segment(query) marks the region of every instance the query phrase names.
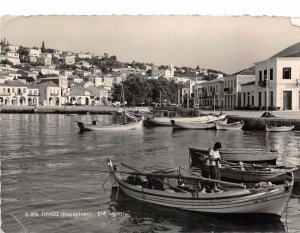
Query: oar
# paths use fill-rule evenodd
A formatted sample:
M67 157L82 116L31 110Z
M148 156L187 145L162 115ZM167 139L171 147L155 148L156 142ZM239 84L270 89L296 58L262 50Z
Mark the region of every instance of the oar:
M172 188L176 190L180 190L182 192L187 193L187 191L182 189L181 188L170 185L169 183L162 180L158 178L153 178L153 176L159 176L159 174L148 173L144 173L135 168L123 163L121 163L121 165L130 169L134 171L135 171L135 175L139 175L152 176L153 179ZM160 176L165 176L161 174ZM129 174L134 174L132 173L131 173Z
M246 188L246 186L242 184L234 183L218 180L207 178L205 178L195 173L180 165L173 162L171 162L175 165L181 168L186 171L187 171L196 176L200 180L207 181L213 183L221 184L226 185L232 187Z

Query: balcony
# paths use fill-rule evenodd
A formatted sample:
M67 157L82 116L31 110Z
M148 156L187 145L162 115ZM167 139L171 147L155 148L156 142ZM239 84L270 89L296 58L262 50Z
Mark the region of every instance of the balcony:
M30 94L27 95L29 96L39 96L39 94L34 94L30 93Z
M266 80L262 80L264 81L258 81L258 86L263 87L267 86L266 85Z
M55 97L59 96L59 94L55 93L51 93L50 96L54 96Z
M231 88L224 88L224 92L229 93L230 93L234 90Z
M12 94L10 93L0 92L0 96L10 96Z

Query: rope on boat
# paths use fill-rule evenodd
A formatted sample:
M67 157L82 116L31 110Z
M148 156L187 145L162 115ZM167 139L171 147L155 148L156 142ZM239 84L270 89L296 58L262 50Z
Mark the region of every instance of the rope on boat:
M26 229L18 219L10 212L10 214L17 222L24 230L25 232L26 233L28 232Z

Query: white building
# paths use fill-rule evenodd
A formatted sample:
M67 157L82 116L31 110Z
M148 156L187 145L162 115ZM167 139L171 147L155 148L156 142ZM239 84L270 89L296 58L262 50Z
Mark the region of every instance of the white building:
M61 89L58 85L51 81L47 81L49 82L46 82L34 85L33 88L35 88L39 90L39 95L40 93L39 100L41 105L46 106L60 106L61 104Z
M246 69L228 76L224 76L224 108L227 109L234 109L239 108L242 106L241 99L241 85L245 83L248 83L255 80L255 71L254 67L249 67L251 68Z
M2 83L0 83L0 105L6 105L21 106L34 105L38 105L39 101L39 94L37 89L31 87L26 85L18 80L9 80Z
M300 110L300 52L297 52L284 57L279 57L273 58L259 62L255 63L255 72L256 76L255 83L255 93L254 102L255 106L262 107L273 107L277 109L292 110Z

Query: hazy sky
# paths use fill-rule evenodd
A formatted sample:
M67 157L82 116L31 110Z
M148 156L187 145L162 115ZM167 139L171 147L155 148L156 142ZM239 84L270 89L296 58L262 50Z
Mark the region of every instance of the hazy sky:
M187 66L217 69L226 73L233 73L245 68L252 66L254 62L264 60L285 48L300 41L300 28L292 25L289 18L281 17L258 17L242 16L236 17L214 16L32 16L32 17L2 18L0 35L7 38L11 44L27 46L31 47L36 46L40 47L43 39L47 48L52 48L77 52L92 52L98 55L102 55L106 52L110 55L116 55L120 61L127 62L135 61L146 62L152 62L156 65L164 65Z

